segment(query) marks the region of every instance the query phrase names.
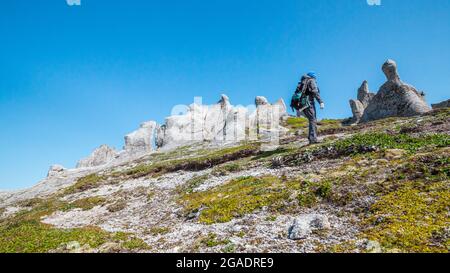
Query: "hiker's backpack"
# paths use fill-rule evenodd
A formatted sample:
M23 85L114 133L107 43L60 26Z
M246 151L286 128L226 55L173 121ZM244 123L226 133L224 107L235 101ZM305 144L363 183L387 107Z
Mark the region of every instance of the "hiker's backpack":
M306 93L308 85L308 81L309 79L305 77L302 77L301 81L298 86L291 100L291 108L296 110L298 111L302 111L307 108L311 105L310 102L309 97Z

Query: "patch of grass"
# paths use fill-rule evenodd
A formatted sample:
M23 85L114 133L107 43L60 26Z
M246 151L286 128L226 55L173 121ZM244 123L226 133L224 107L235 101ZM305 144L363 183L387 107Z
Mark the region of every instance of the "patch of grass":
M311 183L294 180L283 180L279 177L267 176L264 177L243 177L232 180L227 183L206 191L181 195L179 201L185 208L187 214L193 211L201 211L199 217L199 221L203 223L208 224L227 222L236 217L239 217L267 206L271 211L280 211L286 208L288 202L297 201L299 206L313 206L316 202L318 197L316 192L325 194L329 194L331 189L322 188L316 183Z
M383 150L386 149L402 149L411 152L415 152L422 148L427 146L444 147L450 146L450 136L446 134L435 134L415 137L405 134L392 135L384 133L370 133L368 134L357 134L347 139L339 140L331 144L336 150L345 150L352 147L374 146Z
M356 156L360 154L365 154L377 151L383 151L387 149L401 149L405 150L410 154L416 153L425 149L432 149L450 146L450 136L446 134L433 134L418 136L412 136L404 134L393 135L385 133L367 133L365 134L356 134L349 138L334 141L317 146L301 148L296 152L282 157L281 161L283 165L295 165L322 159L334 159L349 156Z
M44 253L57 248L63 243L67 243L73 241L78 241L82 245L87 244L93 248L98 247L106 242L109 234L97 228L91 228L71 229L65 230L53 228L51 226L43 224L36 220L31 221L26 221L9 225L0 225L0 253Z
M150 230L150 232L153 236L162 235L166 234L170 232L170 228L166 227L152 227Z
M226 245L230 243L230 240L227 239L223 240L219 240L217 239L217 235L213 233L209 233L206 237L201 240L201 243L206 246L209 247L214 247L220 245Z
M89 198L85 198L77 200L71 203L69 206L73 206L75 208L80 208L83 210L89 210L97 206L98 206L102 205L106 203L106 199L102 197L87 197Z
M96 248L107 242L114 242L118 241L116 234L107 232L97 227L90 227L70 229L59 229L49 225L41 223L40 220L43 216L49 215L58 210L63 210L64 208L73 207L73 205L60 201L55 198L50 198L46 199L36 199L32 201L33 206L30 210L22 211L11 217L0 220L0 253L45 253L57 249L63 244L76 241L83 245L88 245L92 248ZM127 235L127 237L120 241L125 249L132 246L138 247L138 239L134 239L131 235Z
M278 200L287 198L283 183L275 177L253 178L255 177L243 177L232 181L228 183L207 191L183 195L181 200L184 204L187 211L192 211L197 210L202 207L207 207L200 214L199 221L208 224L219 222L227 222L236 216L240 216L253 211L264 206L273 206Z
M303 117L289 117L286 121L286 126L292 130L296 130L303 129L307 128L309 123L307 119Z
M165 173L178 171L181 170L198 171L210 168L224 163L251 156L257 154L259 151L259 144L253 143L238 146L215 150L201 156L188 158L171 160L150 164L141 164L129 170L122 172L122 175L129 176L133 178L137 178L150 175L160 175Z
M326 181L321 181L318 185L315 191L316 195L321 197L323 198L327 198L331 197L332 191L332 186L333 188L332 182L324 180Z
M97 174L91 174L77 180L77 182L73 185L69 187L64 190L64 194L71 194L85 191L97 187L99 183L103 180L103 177L102 177Z
M450 221L448 217L448 211L450 207L450 192L448 180L429 184L426 182L418 187L417 181L413 182L408 182L398 189L383 196L371 207L370 214L367 218L365 223L368 227L365 233L366 238L380 242L383 247L389 249L399 249L403 252L448 252L450 245L450 241L448 235L443 235L449 227Z
M228 164L224 164L226 165L216 167L212 172L213 175L218 176L223 176L228 174L231 173L237 172L243 169L243 167L238 163L230 163Z

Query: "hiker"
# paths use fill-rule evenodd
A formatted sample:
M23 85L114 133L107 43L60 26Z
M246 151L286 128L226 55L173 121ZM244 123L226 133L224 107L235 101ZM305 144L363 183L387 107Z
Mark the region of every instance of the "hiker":
M309 121L309 134L308 138L310 144L318 143L317 134L317 120L316 115L315 98L320 104L320 108L324 110L324 103L320 96L320 91L318 87L316 81L316 75L314 72L310 72L306 75L302 76L302 78L298 85L294 95L291 101L291 108L296 111L298 117L303 113Z

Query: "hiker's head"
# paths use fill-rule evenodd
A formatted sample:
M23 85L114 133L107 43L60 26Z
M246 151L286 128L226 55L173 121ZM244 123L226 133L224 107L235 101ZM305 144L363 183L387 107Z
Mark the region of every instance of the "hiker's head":
M317 75L316 77L316 73L311 71L312 72L307 73L307 77L308 76L312 78L316 79Z

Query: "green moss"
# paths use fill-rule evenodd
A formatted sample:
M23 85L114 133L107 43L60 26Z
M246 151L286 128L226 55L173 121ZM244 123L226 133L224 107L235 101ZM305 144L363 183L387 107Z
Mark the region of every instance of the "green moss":
M72 206L75 208L80 208L83 210L89 210L97 206L98 206L102 205L106 203L106 199L101 197L87 197L89 198L85 198L77 200L71 203L70 206Z
M197 210L202 207L207 207L201 212L199 220L204 223L211 224L217 222L227 222L236 216L240 216L253 211L264 206L272 206L280 200L288 197L283 189L283 183L275 177L253 178L255 177L243 177L230 182L208 191L189 194L183 196L182 201L188 211L192 211Z
M222 240L217 239L217 235L213 233L209 233L206 237L201 240L201 243L206 246L209 247L214 247L220 245L226 245L230 243L230 242L228 239Z
M219 176L223 176L228 174L231 173L237 172L243 169L241 164L237 163L230 163L228 164L224 164L226 165L216 167L212 172L213 175Z
M102 177L97 174L91 174L77 180L77 182L73 185L65 189L64 194L71 194L85 191L97 187L99 183L103 180L103 177Z
M426 146L445 147L450 145L450 136L446 134L435 134L415 137L404 134L392 135L384 133L371 133L369 134L359 134L347 139L339 140L332 144L337 150L344 150L349 147L364 146L374 146L383 149L403 149L412 152L416 152L421 148Z
M170 228L166 227L152 227L150 230L150 232L153 236L162 235L166 234L170 232Z
M391 249L399 249L404 252L448 252L450 245L448 239L437 240L449 225L448 211L450 207L450 191L448 180L425 185L419 188L417 186L417 182L407 182L399 189L383 196L371 207L370 214L365 223L368 227L365 233L366 237L372 240L376 240L380 242L384 248Z
M97 228L67 229L69 230L56 229L35 220L31 221L26 221L10 225L0 225L0 253L36 253L47 252L57 248L63 243L67 243L73 241L78 241L82 245L87 244L94 248L99 246L106 242L108 237L107 233Z
M121 247L127 250L132 250L130 251L137 250L150 250L151 248L148 244L143 241L142 239L131 236L121 243Z
M315 191L316 195L317 195L323 198L327 198L331 197L333 184L329 181L321 181L318 185L316 190Z
M234 218L250 213L260 208L267 207L273 211L278 211L286 209L287 204L297 200L300 206L313 205L317 202L316 197L320 185L294 180L284 180L278 177L268 176L264 177L243 177L236 179L212 189L205 191L188 194L184 194L180 197L180 201L185 208L187 214L194 211L200 211L199 221L203 223L210 224L221 222L227 222Z
M300 117L289 117L286 122L286 126L291 129L294 130L304 129L308 127L308 121L306 118Z
M71 204L59 200L53 197L46 199L34 199L29 202L31 209L22 211L11 217L0 220L0 253L44 253L58 248L63 244L76 241L83 245L88 245L92 248L96 248L107 242L116 242L117 238L114 233L109 233L96 227L90 227L71 229L59 229L49 225L40 222L41 218L51 214L56 211L73 208L75 204ZM129 235L119 243L125 244L124 248L126 249L131 246L138 246L138 240Z
M243 158L256 154L259 150L259 144L253 143L245 144L238 146L226 148L218 150L214 150L204 155L188 158L171 160L150 164L141 164L129 170L122 172L122 175L129 176L136 178L149 175L160 175L165 173L183 170L197 171L210 168L217 165Z

